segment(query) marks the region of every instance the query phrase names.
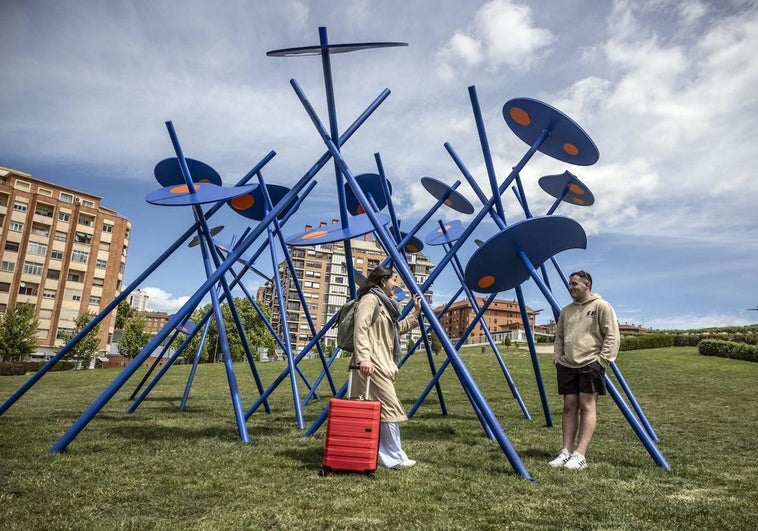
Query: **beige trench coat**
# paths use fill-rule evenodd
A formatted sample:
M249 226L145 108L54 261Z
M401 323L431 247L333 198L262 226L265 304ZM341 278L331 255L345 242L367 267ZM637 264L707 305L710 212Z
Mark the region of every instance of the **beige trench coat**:
M399 370L393 360L392 353L394 341L394 325L391 316L377 296L369 292L360 298L355 308L354 325L354 339L355 351L353 355L352 363L358 365L364 361L371 361L375 368L370 381L369 399L381 401L381 422L401 422L407 420L406 414L396 395L394 384ZM418 312L414 309L399 323L399 334L405 334L418 324ZM366 384L365 376L356 370L353 375L353 388L351 393L354 397L362 394ZM376 320L372 326L371 321L377 304L380 309Z

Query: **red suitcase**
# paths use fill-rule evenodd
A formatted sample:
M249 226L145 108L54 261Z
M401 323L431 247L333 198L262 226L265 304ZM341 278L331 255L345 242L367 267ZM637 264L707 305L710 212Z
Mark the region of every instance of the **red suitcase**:
M324 476L332 471L362 473L374 478L377 466L381 405L379 401L368 400L370 384L370 376L367 380L366 393L359 399L350 399L330 398L328 408L326 436L323 461L320 475ZM348 381L347 397L351 397L352 370L358 368L352 365Z

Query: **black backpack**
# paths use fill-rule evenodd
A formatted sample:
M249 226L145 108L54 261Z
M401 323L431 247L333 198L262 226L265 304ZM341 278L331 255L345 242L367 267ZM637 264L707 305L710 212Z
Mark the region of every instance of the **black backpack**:
M354 314L358 299L352 299L345 303L338 312L337 319L337 345L341 350L349 352L354 352ZM377 303L372 317L371 324L375 322L379 313L379 304Z

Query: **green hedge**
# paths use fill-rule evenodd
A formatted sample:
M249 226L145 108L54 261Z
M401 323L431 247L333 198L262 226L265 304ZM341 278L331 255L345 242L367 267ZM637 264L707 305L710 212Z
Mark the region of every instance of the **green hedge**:
M642 334L629 335L621 338L620 350L624 351L655 348L669 347L674 346L674 338L671 334L657 333L644 333Z
M44 366L46 362L38 361L40 362L0 362L0 376L23 375L29 372L35 372ZM48 370L52 372L68 370L75 368L75 363L70 361L61 360L54 365Z
M758 362L758 346L750 344L738 342L712 339L703 339L698 345L698 350L701 355L723 357L754 362Z

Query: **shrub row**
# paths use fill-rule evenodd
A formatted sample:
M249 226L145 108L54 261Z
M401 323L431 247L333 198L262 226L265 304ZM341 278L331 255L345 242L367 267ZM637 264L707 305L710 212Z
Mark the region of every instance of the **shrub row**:
M625 336L621 338L620 350L624 351L654 348L670 347L675 345L674 338L671 334L657 333L649 333L645 334L641 334Z
M29 372L35 372L45 365L45 362L39 361L37 362L0 362L0 376L19 375L23 375ZM70 361L61 360L54 365L48 370L53 371L61 371L73 369L75 367L75 363Z
M754 345L758 344L758 334L750 332L717 333L715 332L700 332L696 333L648 333L629 335L622 337L620 350L624 351L631 350L666 347L673 346L679 347L692 346L698 346L701 341L706 340L716 340L749 345Z
M703 339L698 345L698 350L701 355L723 357L754 362L758 362L758 346L739 342L711 339Z
M729 341L754 345L758 344L758 334L750 332L725 332L721 333L715 332L702 332L698 333L674 334L674 346L697 346L700 341L706 339L711 339Z

